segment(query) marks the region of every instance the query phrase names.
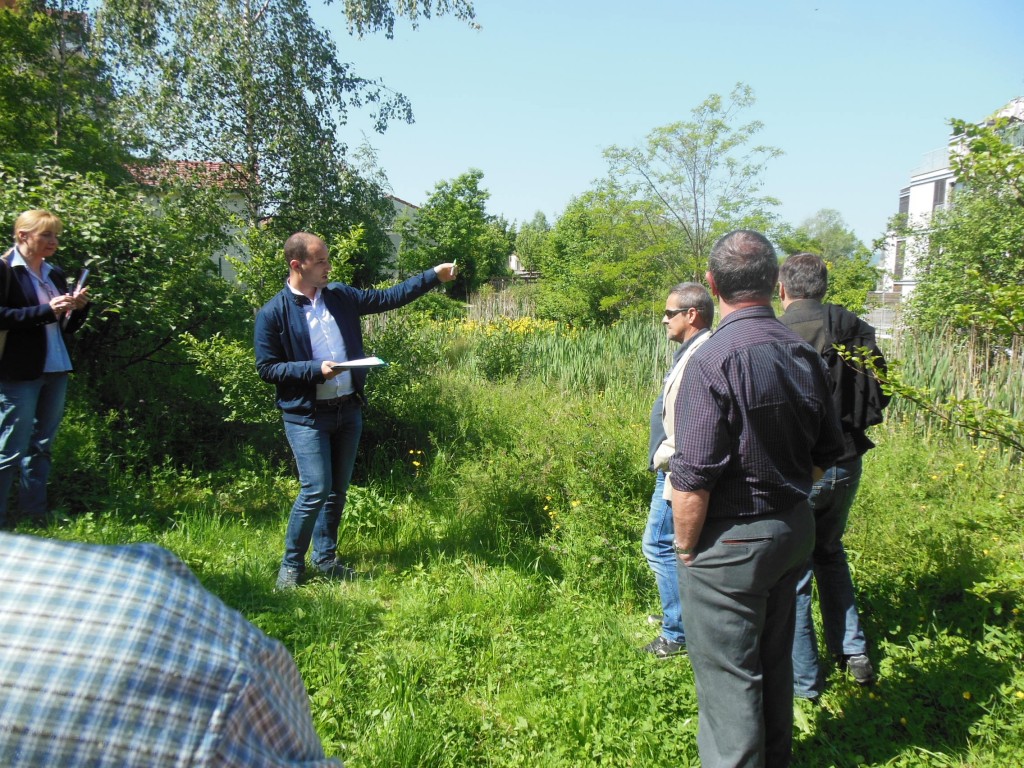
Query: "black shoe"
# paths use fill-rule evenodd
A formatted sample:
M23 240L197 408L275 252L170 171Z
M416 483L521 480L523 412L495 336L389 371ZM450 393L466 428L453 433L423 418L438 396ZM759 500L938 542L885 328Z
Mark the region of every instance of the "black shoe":
M318 572L323 576L329 579L340 581L355 581L360 575L350 566L342 561L336 559L324 565L318 567Z
M862 654L858 654L844 657L844 664L847 671L859 685L864 686L872 685L875 681L875 674L871 663L867 656Z
M685 641L682 643L677 643L667 639L662 636L658 636L655 640L644 646L641 650L646 653L652 654L659 659L667 659L674 656L686 653L686 646Z

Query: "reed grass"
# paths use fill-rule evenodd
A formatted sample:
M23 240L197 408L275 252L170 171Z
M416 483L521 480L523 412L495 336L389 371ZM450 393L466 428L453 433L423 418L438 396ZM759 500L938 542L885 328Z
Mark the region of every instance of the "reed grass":
M905 330L885 342L884 352L891 366L895 366L906 384L926 390L936 403L950 401L976 401L990 408L1000 410L1018 420L1024 419L1024 371L1022 367L1024 340L1017 336L1009 346L993 343L989 337L975 332L966 333L943 329L929 333L922 333ZM887 409L891 417L912 418L922 425L929 434L948 428L941 418L914 403L897 397ZM958 434L969 435L967 430L958 430Z

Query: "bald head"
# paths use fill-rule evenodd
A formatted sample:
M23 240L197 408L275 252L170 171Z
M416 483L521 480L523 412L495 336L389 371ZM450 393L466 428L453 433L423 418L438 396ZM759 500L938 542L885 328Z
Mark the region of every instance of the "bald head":
M284 246L284 252L286 261L290 266L293 259L302 262L307 261L314 251L320 246L326 247L324 241L319 237L310 233L304 232L297 232L287 239Z

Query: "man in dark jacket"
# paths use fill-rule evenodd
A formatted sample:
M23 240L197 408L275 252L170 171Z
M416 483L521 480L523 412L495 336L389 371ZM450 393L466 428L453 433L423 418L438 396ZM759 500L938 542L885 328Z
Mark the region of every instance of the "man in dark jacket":
M785 311L779 320L823 354L834 385L833 399L840 417L845 447L843 455L814 485L809 501L815 514L816 532L813 554L797 586L796 628L793 651L795 696L816 700L824 685L811 611L812 577L816 578L827 647L860 685L871 685L875 678L855 600L853 586L842 539L862 473L862 455L874 445L864 432L869 426L882 422L882 410L889 401L874 378L840 356L833 345L841 345L851 352L866 347L876 359L876 365L885 366L876 344L874 328L841 306L821 303L827 289L827 268L821 257L806 252L789 257L780 268L780 298Z
M323 576L344 580L355 577L350 566L337 558L337 535L362 429L363 390L366 378L366 367L347 368L341 364L364 357L360 320L361 315L383 312L409 303L440 283L454 279L458 268L450 263L439 265L386 290L362 290L340 283L329 283L330 263L327 246L320 238L308 233L296 233L285 242L284 251L290 272L285 287L258 312L255 327L256 367L261 379L276 386L277 405L282 412L286 435L296 460L301 488L292 508L287 529L285 553L277 581L277 589L296 588L305 568L305 555L312 541L314 565Z

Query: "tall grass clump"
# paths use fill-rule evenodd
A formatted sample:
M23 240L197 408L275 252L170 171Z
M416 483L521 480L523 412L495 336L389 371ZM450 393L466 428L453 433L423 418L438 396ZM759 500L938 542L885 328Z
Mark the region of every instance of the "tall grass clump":
M927 389L936 400L977 400L992 408L1003 410L1018 420L1024 418L1024 376L1022 372L1020 343L1010 347L990 344L982 335L945 330L930 332L911 332L907 329L889 341L885 351L888 358L896 362L906 382L913 386ZM929 421L914 405L896 398L889 412L897 415L911 415Z
M645 318L635 318L604 327L549 335L537 338L531 347L531 373L546 385L566 391L591 390L628 392L645 391L655 388L661 380L671 355L670 347L661 324Z
M567 391L586 389L591 391L644 389L657 386L673 352L660 323L647 318L631 318L606 327L582 329L527 317L498 316L489 320L451 320L441 323L402 319L369 328L367 347L390 361L399 360L423 370L435 365L448 369L468 368L489 381L535 379L546 385Z

